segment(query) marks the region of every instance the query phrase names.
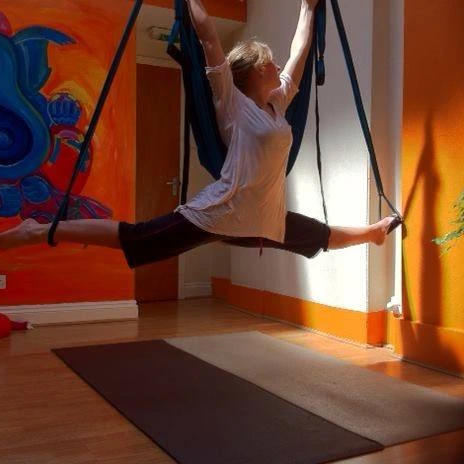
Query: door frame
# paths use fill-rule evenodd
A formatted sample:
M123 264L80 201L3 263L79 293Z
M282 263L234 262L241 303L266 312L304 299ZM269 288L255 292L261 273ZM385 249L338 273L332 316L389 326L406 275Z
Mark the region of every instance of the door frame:
M185 95L182 80L182 72L181 75L181 96L180 127L179 136L180 140L179 163L179 178L182 179L182 170L184 155L184 138L182 132L184 127L185 115ZM140 64L152 66L173 68L181 70L180 66L177 63L170 59L159 58L136 55L136 64ZM180 255L177 257L178 261L178 300L185 299L185 270L186 264L184 255Z

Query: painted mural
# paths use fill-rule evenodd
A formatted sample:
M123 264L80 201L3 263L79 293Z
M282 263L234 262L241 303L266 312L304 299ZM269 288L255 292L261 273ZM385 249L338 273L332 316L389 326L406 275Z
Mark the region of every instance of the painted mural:
M51 221L67 186L98 98L132 6L128 0L0 0L0 231L13 227L29 216L43 223ZM6 251L0 254L0 275L6 275L7 288L0 291L0 307L7 306L124 300L132 300L134 291L133 276L120 251L95 247L84 248L76 244L61 243L54 249L45 244ZM133 221L135 213L135 112L136 83L135 35L132 35L104 107L90 147L78 169L78 177L73 189L68 215L70 219L112 217L119 220Z
M0 77L0 217L12 217L18 215L23 219L33 218L39 222L47 223L52 221L60 204L77 161L84 135L77 126L82 112L80 103L73 93L63 91L47 94L42 91L52 71L48 61L48 45L64 46L75 42L73 38L59 30L41 26L28 27L15 31L6 16L0 10L0 62L2 66ZM92 163L92 146L81 161L70 199L68 219L107 218L111 216L111 210L94 199L80 195L90 174Z

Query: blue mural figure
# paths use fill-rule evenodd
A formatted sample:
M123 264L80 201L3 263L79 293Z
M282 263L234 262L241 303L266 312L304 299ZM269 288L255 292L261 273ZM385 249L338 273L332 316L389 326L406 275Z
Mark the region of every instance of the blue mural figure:
M51 43L61 46L74 43L73 39L60 31L46 27L36 26L21 30L14 34L6 17L0 11L0 213L0 217L14 217L18 215L23 219L32 218L44 223L52 221L64 194L71 170L70 164L76 159L84 136L76 126L81 116L80 103L69 93L60 93L47 99L40 91L49 79L51 71L48 65L47 46ZM83 173L80 184L73 190L68 211L70 219L111 217L111 210L93 199L78 195L90 172L92 152L91 146L79 170Z

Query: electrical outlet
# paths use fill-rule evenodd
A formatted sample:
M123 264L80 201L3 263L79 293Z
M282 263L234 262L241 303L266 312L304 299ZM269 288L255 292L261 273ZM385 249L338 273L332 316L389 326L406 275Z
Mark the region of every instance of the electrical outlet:
M2 290L6 289L7 285L7 276L5 275L0 275L0 290Z

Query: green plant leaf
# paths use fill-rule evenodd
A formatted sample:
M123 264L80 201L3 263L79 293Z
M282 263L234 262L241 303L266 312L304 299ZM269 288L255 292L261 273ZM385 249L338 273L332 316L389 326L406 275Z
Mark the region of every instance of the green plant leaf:
M451 231L440 237L435 238L431 241L439 245L445 247L444 252L450 251L451 247L450 243L458 239L464 235L464 189L459 196L452 208L457 210L457 215L456 219L452 221L452 224L456 224L458 226L455 230Z

